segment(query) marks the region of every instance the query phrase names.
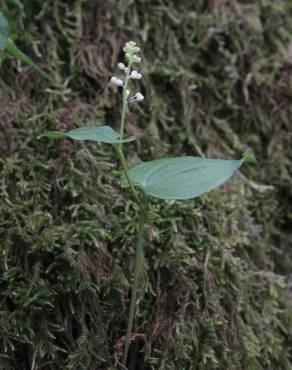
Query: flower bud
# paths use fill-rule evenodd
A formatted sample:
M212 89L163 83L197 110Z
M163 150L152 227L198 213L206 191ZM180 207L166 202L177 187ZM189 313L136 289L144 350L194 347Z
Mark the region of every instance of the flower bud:
M123 86L123 80L116 78L118 77L113 76L110 81L111 83L117 86Z
M118 68L121 70L125 70L126 67L125 67L124 63L118 63Z
M142 74L138 73L137 71L133 70L130 75L130 78L135 79L140 79L142 78Z
M141 62L141 58L135 55L132 57L133 64L134 63L140 63Z
M144 96L139 92L137 93L136 93L135 97L136 101L143 101L144 100Z
M132 41L130 41L126 43L125 46L128 47L135 47L136 46L136 42Z
M126 58L133 61L133 59L132 59L135 55L136 54L140 51L140 48L136 46L136 43L132 41L128 42L127 42L124 47L123 50L126 55Z

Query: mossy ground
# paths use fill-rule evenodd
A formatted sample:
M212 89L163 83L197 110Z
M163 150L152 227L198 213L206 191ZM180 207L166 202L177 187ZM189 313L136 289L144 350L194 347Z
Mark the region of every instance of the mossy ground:
M119 60L123 43L131 38L142 46L143 70L142 90L147 100L132 110L127 125L127 133L137 135L141 140L126 147L130 163L173 155L203 155L220 158L238 158L247 151L258 159L257 165L244 167L242 172L221 188L193 202L152 202L149 215L139 305L135 327L135 339L131 351L138 358L136 369L175 370L292 370L292 328L291 273L292 171L291 126L292 4L290 0L238 1L234 0L162 1L2 0L1 5L10 22L12 34L17 44L48 71L52 81L46 81L33 70L12 60L4 60L1 67L0 114L0 167L1 175L0 230L1 244L0 267L0 368L18 370L55 369L91 370L114 369L120 341L125 332L129 301L129 282L133 261L137 210L128 189L121 187L115 154L109 146L36 139L47 129L71 129L93 122L104 122L118 126L120 97L107 84Z

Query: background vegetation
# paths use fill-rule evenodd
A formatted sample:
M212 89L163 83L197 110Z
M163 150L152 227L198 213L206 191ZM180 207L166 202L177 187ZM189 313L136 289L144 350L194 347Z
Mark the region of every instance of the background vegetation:
M145 103L134 107L127 125L127 133L137 135L141 140L126 147L132 165L142 160L175 155L195 155L222 158L238 158L247 151L258 159L257 166L248 166L224 187L194 201L182 202L152 202L148 223L145 261L143 267L143 290L137 313L135 342L132 346L132 355L136 353L139 369L182 370L291 370L292 322L291 286L292 156L291 144L292 42L292 4L290 0L209 0L90 1L76 0L1 0L0 5L9 20L14 41L49 73L51 81L46 81L32 69L2 56L0 91L0 239L0 369L66 369L83 370L112 369L121 348L121 338L125 332L129 300L128 280L132 266L135 239L134 220L137 212L128 190L121 187L114 153L109 146L68 142L37 141L37 136L49 129L73 129L91 122L118 123L120 98L108 85L125 42L132 39L142 46Z

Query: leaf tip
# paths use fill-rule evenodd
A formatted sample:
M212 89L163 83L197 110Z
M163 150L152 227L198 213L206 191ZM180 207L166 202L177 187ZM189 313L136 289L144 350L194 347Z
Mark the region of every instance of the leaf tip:
M252 164L256 164L257 162L257 161L253 156L248 154L249 155L244 155L244 162Z
M67 135L63 132L59 131L49 131L47 132L46 132L38 136L37 139L42 139L40 138L46 137L51 139L55 139L64 137Z

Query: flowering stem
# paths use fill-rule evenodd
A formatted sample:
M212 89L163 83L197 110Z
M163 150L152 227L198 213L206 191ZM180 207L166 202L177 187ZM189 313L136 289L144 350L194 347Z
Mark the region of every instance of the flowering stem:
M127 72L125 78L123 88L123 98L121 116L120 134L120 138L122 139L124 134L125 123L125 119L127 108L127 90L130 77L130 73L131 63L129 63Z
M120 144L119 146L115 146L116 151L118 155L123 168L123 171L127 182L130 188L134 198L137 204L140 204L140 200L136 190L128 174L128 165L122 149L122 147Z
M123 152L123 144L121 143L114 146L121 163L125 177L140 211L138 226L138 232L135 256L135 266L131 292L131 297L129 314L122 364L125 367L127 360L132 333L135 314L135 310L137 302L137 296L138 284L141 268L143 253L144 231L144 227L146 212L148 204L147 196L139 197L128 172L128 164ZM129 96L128 87L130 78L139 79L143 76L136 71L131 71L132 63L138 63L142 60L136 54L140 50L133 41L126 43L124 50L128 63L127 67L122 63L120 63L119 68L125 71L125 77L124 81L118 79L112 76L112 82L117 85L123 87L122 103L120 127L120 139L123 139L125 124L125 120L128 107L128 94ZM141 93L137 93L132 101L142 101L144 98Z
M144 197L140 204L140 212L138 228L138 236L136 248L134 277L132 285L131 296L130 308L128 322L125 344L122 363L124 366L126 365L131 338L135 314L135 310L137 301L137 297L138 283L141 270L142 261L143 253L144 231L145 219L147 210L148 202L147 196Z
M120 131L120 137L122 140L124 133L125 124L125 120L127 109L127 98L128 100L127 91L128 85L130 77L131 69L131 62L129 62L123 86L123 98L121 114ZM118 155L121 162L126 179L129 186L137 204L140 204L140 200L133 184L128 174L128 165L125 157L123 151L123 147L122 143L115 147Z

